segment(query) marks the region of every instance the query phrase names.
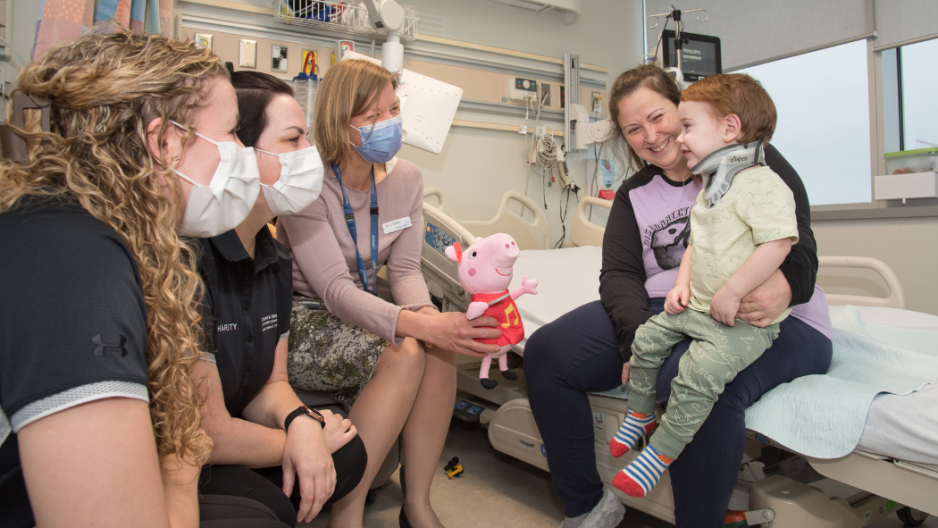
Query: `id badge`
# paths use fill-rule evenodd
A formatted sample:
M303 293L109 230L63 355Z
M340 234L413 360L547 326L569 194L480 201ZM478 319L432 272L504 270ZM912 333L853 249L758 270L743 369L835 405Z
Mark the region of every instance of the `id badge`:
M384 234L388 234L408 228L412 226L411 220L409 216L405 216L405 217L382 224Z

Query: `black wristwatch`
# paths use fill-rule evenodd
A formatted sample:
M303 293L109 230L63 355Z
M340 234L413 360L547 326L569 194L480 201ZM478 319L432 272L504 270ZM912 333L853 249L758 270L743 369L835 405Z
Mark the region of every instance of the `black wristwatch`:
M300 406L286 417L284 423L284 431L287 432L290 425L294 419L302 415L305 415L318 422L321 427L324 427L324 417L319 412L314 409L307 408L306 406Z

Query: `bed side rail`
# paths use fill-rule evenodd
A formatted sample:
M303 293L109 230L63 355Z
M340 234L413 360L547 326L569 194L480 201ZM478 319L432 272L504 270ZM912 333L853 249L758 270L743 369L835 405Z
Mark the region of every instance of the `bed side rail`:
M445 211L445 201L442 189L438 187L426 187L423 192L424 204L428 203L440 211Z
M423 239L421 253L421 269L426 279L429 292L433 296L447 301L452 304L443 307L465 311L470 300L468 294L460 287L456 263L448 259L443 252L446 246L458 241L463 247L467 247L473 243L476 237L457 221L447 214L434 206L425 202L423 206Z
M550 228L545 214L532 200L520 193L513 191L508 191L503 194L494 218L483 221L462 221L463 225L477 236L484 237L497 233L507 233L515 239L520 249L547 249L551 248L550 239Z
M592 223L587 215L587 211L592 207L602 207L607 209L611 209L612 201L594 197L585 197L580 199L575 212L571 232L571 242L576 246L591 246L602 247L603 239L605 228Z
M845 268L866 269L876 272L885 282L891 294L884 298L865 296L830 294L825 294L829 305L846 305L888 307L903 309L907 309L907 303L904 290L898 278L891 268L880 260L868 257L842 256L819 256L819 268Z

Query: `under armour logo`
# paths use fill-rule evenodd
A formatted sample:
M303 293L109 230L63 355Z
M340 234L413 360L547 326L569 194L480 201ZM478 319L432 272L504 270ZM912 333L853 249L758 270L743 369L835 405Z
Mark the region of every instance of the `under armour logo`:
M124 346L126 339L123 335L117 334L107 334L105 335L99 334L90 339L93 344L98 345L94 352L94 356L105 356L105 349L110 348L114 348L119 349L122 357L127 355L128 353Z

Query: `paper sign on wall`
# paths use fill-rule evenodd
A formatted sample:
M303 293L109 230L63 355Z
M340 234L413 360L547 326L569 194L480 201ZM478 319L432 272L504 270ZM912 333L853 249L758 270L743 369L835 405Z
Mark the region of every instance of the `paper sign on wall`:
M288 72L287 63L288 48L286 46L272 45L272 51L271 70L275 72Z
M318 55L316 51L308 50L302 50L302 71L307 75L318 74Z
M333 57L340 60L347 52L355 50L355 45L354 41L348 40L336 40L336 51Z

